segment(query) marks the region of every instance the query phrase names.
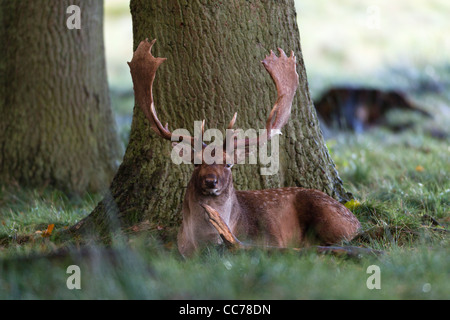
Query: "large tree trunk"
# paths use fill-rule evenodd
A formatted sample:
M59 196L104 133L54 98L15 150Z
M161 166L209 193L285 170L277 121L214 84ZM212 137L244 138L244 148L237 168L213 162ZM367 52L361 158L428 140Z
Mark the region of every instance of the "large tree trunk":
M194 121L206 119L207 127L225 129L234 112L238 111L238 119L235 127L244 129L265 127L265 122L276 98L276 89L260 61L268 54L270 49L282 48L288 52L293 49L297 57L300 85L293 105L291 117L280 138L280 172L271 176L261 176L259 165L238 165L233 168L234 183L237 190L271 188L285 186L299 186L319 189L340 200L346 199L346 195L340 179L323 140L309 92L293 0L273 1L254 0L212 1L157 1L131 0L134 36L134 49L145 38L157 38L153 51L154 56L166 57L167 61L159 68L154 85L154 96L159 118L163 123L169 122L171 129L186 128L193 134ZM98 233L118 224L125 228L137 223L148 220L147 226L164 234L171 233L178 228L181 220L181 207L185 191L193 169L192 165L174 165L170 158L171 145L150 130L150 126L140 109L135 107L129 144L122 164L110 188L111 193L102 201L89 217L74 227L74 231L94 228Z
M108 187L117 169L121 151L110 106L105 65L103 37L103 1L95 0L2 0L0 6L0 176L2 182L16 181L25 186L43 186L48 184L70 193L80 194L86 191L99 191ZM71 15L65 12L70 5L78 5L81 10L81 29L68 29L66 22Z

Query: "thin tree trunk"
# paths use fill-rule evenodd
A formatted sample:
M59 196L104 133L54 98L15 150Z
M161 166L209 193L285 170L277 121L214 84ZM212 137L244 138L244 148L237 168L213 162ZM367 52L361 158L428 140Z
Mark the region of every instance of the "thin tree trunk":
M297 56L300 84L292 110L291 118L280 139L280 169L278 174L270 176L261 176L259 165L238 165L233 168L234 185L237 190L271 188L285 186L299 186L319 189L340 200L347 197L324 142L309 92L293 1L236 0L219 2L210 0L200 1L157 1L131 0L131 10L133 18L134 48L145 38L157 38L153 51L154 56L166 57L167 61L159 69L155 80L153 93L159 118L163 123L169 122L170 129L186 128L193 134L193 123L206 118L206 127L224 130L234 113L239 112L235 128L265 128L265 122L276 98L276 91L272 81L260 62L273 49L282 48L287 52L293 50ZM175 165L170 161L171 144L154 134L140 109L135 107L129 144L122 164L111 186L111 192L87 218L73 228L75 231L93 227L97 232L107 230L111 220L125 228L147 220L153 228L163 234L172 234L179 226L181 219L181 206L186 188L193 169L192 165Z
M51 185L70 193L80 194L86 191L99 191L108 187L118 166L121 152L110 105L107 82L103 40L103 0L32 0L2 0L0 7L0 151L0 181L5 182L17 181L24 186L38 186ZM81 30L69 29L66 23L71 14L65 12L70 5L78 5L81 10Z

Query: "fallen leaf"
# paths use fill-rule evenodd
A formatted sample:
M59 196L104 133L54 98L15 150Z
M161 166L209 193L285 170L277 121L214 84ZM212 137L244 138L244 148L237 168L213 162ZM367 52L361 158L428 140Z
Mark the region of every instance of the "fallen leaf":
M423 172L425 170L423 166L419 165L417 166L416 166L415 170L418 172Z
M54 228L55 225L53 224L49 224L46 230L42 233L42 237L50 237Z

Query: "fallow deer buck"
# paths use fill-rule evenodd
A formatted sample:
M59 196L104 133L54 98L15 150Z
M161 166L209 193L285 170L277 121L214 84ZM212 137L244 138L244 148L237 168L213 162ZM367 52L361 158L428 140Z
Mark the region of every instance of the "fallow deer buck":
M224 162L209 164L203 162L195 167L187 188L182 209L183 220L178 236L178 247L181 254L185 256L190 255L206 244L217 244L223 242L242 245L236 237L250 240L265 246L285 247L290 246L303 246L308 242L311 235L321 244L328 245L353 238L360 227L359 221L345 206L321 191L297 187L250 191L239 191L234 189L233 185L230 161L230 155L226 155L224 143ZM233 141L235 147L242 146L247 150L250 146L267 142L273 135L278 133L288 120L293 100L298 84L298 75L296 71L296 59L293 53L289 57L279 48L279 58L272 52L262 62L275 83L278 97L266 123L267 134L254 139L247 138ZM156 58L152 56L151 49L156 40L150 42L146 41L141 42L134 54L130 66L134 87L136 103L140 106L150 123L153 130L162 138L173 141L188 143L194 146L194 137L188 136L175 137L169 130L167 124L163 126L157 116L153 102L152 87L156 71L165 58ZM236 113L227 128L232 128L236 120ZM202 150L193 150L201 156L206 144L202 143Z

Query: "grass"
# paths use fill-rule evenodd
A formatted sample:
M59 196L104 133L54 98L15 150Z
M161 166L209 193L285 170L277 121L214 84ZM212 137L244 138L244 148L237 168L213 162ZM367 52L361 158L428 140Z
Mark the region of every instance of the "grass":
M388 255L377 260L368 258L356 261L333 257L317 255L312 253L301 257L294 253L272 254L260 251L222 254L215 251L187 261L182 261L176 253L149 249L148 241L141 239L142 243L127 247L116 246L113 257L110 251L96 247L81 257L74 255L68 257L47 259L39 258L24 258L0 262L0 299L34 299L38 298L53 299L270 299L437 299L448 298L449 283L448 276L449 264L448 251L443 248L430 249L425 247L404 249L397 247L391 249ZM66 283L68 276L66 270L68 266L75 264L81 267L81 290L67 290ZM369 290L366 285L368 277L367 268L372 265L380 266L381 273L381 289Z
M61 245L55 237L43 238L37 231L44 231L48 224L54 223L59 231L71 225L88 214L100 197L89 197L75 201L56 190L26 190L15 187L2 187L0 196L0 299L249 299L447 299L450 295L450 260L448 234L450 195L448 142L424 135L418 128L394 135L387 130L379 129L358 136L343 133L328 141L328 146L347 188L361 204L352 210L360 220L366 233L350 244L386 251L382 257L364 257L358 260L312 253L301 255L293 253L270 253L261 251L230 253L212 249L190 260L182 260L175 249L163 246L149 234L119 240L109 248L97 244L80 251L73 249L69 255L58 253ZM68 265L79 265L82 273L81 290L68 290L66 286ZM378 265L381 271L381 289L368 290L366 283L369 276L366 269L371 265ZM31 235L24 244L21 240L23 235Z
M350 244L386 251L382 256L351 259L340 256L320 255L313 252L300 255L293 252L273 253L258 251L230 253L212 249L192 259L182 260L175 248L159 243L150 233L126 238L118 237L111 247L93 244L85 248L69 247L65 252L55 234L85 217L101 199L101 195L88 195L83 198L73 199L54 189L31 190L13 186L0 186L0 299L448 299L450 295L450 262L448 232L450 220L450 148L448 143L450 114L450 66L444 56L448 45L441 30L449 29L448 19L444 19L443 1L414 2L410 1L378 1L382 21L379 29L369 30L363 26L369 2L346 0L335 5L303 0L297 2L304 54L312 96L316 96L330 84L353 83L405 90L413 100L435 116L428 120L400 111L389 116L390 123L409 121L414 123L413 127L395 134L385 128L377 128L359 135L335 132L326 142L346 187L360 203L352 209L362 223L365 233ZM131 35L125 6L117 1L107 0L106 42L112 101L125 144L131 122L132 100L127 94L132 85L125 62L131 58ZM81 290L69 290L65 284L68 278L67 267L74 264L81 267ZM371 290L365 285L368 278L367 268L372 265L380 266L381 290ZM49 224L55 224L55 231L51 237L42 237ZM447 139L433 136L433 130L443 132ZM422 42L423 32L412 32L422 25L427 40Z
M449 6L445 0L432 0L425 3L419 0L405 1L379 0L375 2L370 0L355 1L351 0L342 0L339 5L327 4L320 1L295 0L298 16L298 21L301 37L302 51L308 73L310 87L313 95L317 94L327 86L337 81L356 84L375 85L381 87L400 87L404 89L414 78L414 73L433 79L439 72L441 66L449 62L450 42L444 30L450 26L446 16ZM392 68L407 70L411 74L403 79L394 72L390 72Z

